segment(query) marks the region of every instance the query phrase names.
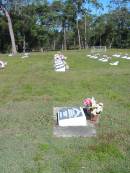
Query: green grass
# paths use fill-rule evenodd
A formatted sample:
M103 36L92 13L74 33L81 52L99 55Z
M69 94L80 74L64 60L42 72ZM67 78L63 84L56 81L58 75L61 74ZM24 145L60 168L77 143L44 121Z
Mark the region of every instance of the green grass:
M103 63L86 57L87 51L67 51L63 53L68 57L67 61L71 69L65 73L57 73L53 71L53 58L54 52L38 53L34 53L27 59L21 59L19 54L17 57L9 57L6 55L0 55L0 59L8 62L7 68L0 70L0 144L0 173L84 173L130 173L130 97L130 60L119 59L120 63L118 66L111 66L107 63ZM53 136L53 124L52 111L54 106L82 106L82 102L85 97L93 97L104 103L104 112L102 113L100 123L97 128L97 137L91 138L57 138ZM107 54L110 55L120 52L130 54L130 50L108 50ZM115 57L113 60L117 60Z

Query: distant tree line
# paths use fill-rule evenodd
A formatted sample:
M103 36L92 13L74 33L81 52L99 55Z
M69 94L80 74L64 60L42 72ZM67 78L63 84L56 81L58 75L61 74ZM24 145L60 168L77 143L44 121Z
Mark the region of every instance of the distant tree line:
M128 7L124 1L120 0L120 2L115 0L111 1L114 6L115 4L114 8L110 7L109 13L96 16L91 13L88 9L85 4L90 2L92 6L96 6L92 8L99 8L102 6L95 0L91 0L87 1L79 0L54 1L50 3L46 0L44 0L41 4L40 1L34 1L34 3L29 3L29 1L17 1L18 3L13 3L8 6L8 11L12 21L13 28L17 50L18 52L31 51L57 50L62 49L83 49L87 48L91 46L106 46L109 48L130 48L130 12ZM11 48L11 41L6 16L0 11L0 52L10 52Z

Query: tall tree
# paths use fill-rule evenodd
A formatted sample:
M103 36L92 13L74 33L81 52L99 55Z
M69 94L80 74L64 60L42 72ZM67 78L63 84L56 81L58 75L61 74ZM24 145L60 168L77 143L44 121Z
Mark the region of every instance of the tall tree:
M117 26L112 28L115 28L115 33L114 44L116 47L120 47L123 48L125 44L124 45L124 41L123 41L125 37L124 36L128 32L124 32L124 27L126 31L128 29L127 26L127 22L128 24L127 20L129 15L129 9L128 2L130 2L130 0L112 0L110 1L111 3L110 10L110 14L112 14L111 20L116 23L115 26Z
M75 10L76 8L76 24L78 36L79 49L83 48L82 47L81 42L81 36L79 24L80 18L81 20L84 16L87 10L85 7L86 4L89 4L94 5L94 6L99 8L100 6L99 2L97 1L99 0L72 0L74 7ZM85 31L84 31L86 34L86 30L87 24L86 26L87 20L86 22L86 17L84 18L85 20L84 19L85 23ZM85 40L87 39L85 34ZM86 43L85 44L86 46Z
M8 22L8 26L10 35L12 46L12 54L15 55L16 55L17 52L16 47L14 34L12 25L12 21L8 11L3 3L1 1L0 6L0 10L2 10L6 17Z

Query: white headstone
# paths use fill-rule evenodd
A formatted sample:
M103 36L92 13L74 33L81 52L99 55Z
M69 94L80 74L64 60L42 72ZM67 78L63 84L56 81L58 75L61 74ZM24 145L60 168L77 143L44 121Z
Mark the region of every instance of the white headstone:
M54 63L55 71L61 72L65 72L65 66L64 62L60 59L56 59Z
M7 64L7 62L0 61L0 68L4 68Z
M61 108L58 112L57 119L58 117L58 122L59 126L87 126L87 122L86 117L82 108L80 107L71 107L67 108Z

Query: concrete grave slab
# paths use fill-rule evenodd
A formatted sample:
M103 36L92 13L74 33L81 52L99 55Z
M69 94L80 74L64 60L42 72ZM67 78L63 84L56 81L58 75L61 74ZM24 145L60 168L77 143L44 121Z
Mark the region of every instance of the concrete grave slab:
M54 107L53 110L53 120L54 118L53 132L54 136L59 137L91 137L96 136L96 129L95 124L94 124L87 120L86 116L85 118L85 112L84 114L83 108L79 107ZM68 114L67 112L68 110Z

